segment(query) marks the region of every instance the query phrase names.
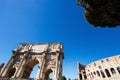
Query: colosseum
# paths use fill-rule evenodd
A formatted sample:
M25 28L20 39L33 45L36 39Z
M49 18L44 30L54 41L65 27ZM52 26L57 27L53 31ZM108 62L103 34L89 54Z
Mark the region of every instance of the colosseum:
M107 58L101 59L97 61L93 62L92 63L87 65L88 66L81 65L83 64L78 63L78 80L120 80L120 55L116 55L118 56L114 56Z

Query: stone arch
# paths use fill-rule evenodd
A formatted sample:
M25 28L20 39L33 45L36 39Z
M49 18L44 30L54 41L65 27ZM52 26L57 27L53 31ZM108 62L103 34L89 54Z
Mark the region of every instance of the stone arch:
M50 73L54 72L53 71L52 69L48 69L47 71L46 69L44 80L48 80ZM52 75L52 77L53 77L53 76Z
M117 73L116 72L114 68L110 68L111 72L113 75Z
M96 72L94 70L93 74L96 75Z
M105 72L107 76L107 77L111 77L110 73L107 68L106 70L105 68Z
M16 68L14 67L12 68L11 68L7 75L7 78L12 78L10 77L14 76L15 72L16 72Z
M29 78L30 75L33 68L36 64L39 64L39 61L36 59L32 59L28 61L25 65L24 70L22 76L23 80L25 78Z
M97 72L96 72L99 77L100 75L99 71L98 70Z
M102 78L105 78L105 75L103 71L101 69L100 73L101 71Z
M118 65L117 70L120 75L120 66L119 67Z

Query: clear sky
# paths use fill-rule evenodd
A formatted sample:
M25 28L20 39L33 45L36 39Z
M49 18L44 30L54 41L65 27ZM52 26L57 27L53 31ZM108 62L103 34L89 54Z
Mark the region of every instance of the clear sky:
M4 62L7 63L12 54L12 50L18 47L19 43L28 42L63 42L64 44L64 54L65 58L63 62L63 75L64 75L69 78L77 78L77 62L79 62L86 65L92 62L100 59L103 58L120 54L120 27L114 28L101 28L99 27L95 28L86 21L84 17L83 10L81 7L77 6L76 1L77 0L0 0L0 57L0 63Z

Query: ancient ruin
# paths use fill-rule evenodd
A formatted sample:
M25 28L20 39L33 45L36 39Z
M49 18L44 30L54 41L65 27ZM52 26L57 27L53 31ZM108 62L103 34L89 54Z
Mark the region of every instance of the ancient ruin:
M32 70L35 65L37 64L39 65L38 67L38 71L36 77L36 79L41 80L48 80L49 75L52 71L53 73L53 75L52 80L61 80L62 74L62 62L64 57L63 50L63 44L58 42L59 43L21 43L14 51L13 49L13 54L9 61L8 62L3 68L0 73L0 77L3 78L16 78L25 79L29 78Z
M120 55L116 55L118 56L115 56L99 60L90 64L86 66L82 65L83 64L78 63L78 80L120 80Z

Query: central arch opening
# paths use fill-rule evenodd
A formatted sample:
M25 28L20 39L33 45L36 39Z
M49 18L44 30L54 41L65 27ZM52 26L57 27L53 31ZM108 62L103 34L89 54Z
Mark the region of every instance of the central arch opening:
M48 80L52 80L53 76L53 72L52 71L49 75L49 76Z
M38 65L39 64L39 61L35 59L32 59L32 60L28 61L28 63L25 65L24 71L22 75L22 79L27 79L27 78L30 78L31 73L33 71L33 68L35 66L35 68L37 68L36 71L38 71L38 67L36 65ZM35 76L36 74L35 73L32 76ZM36 72L36 73L38 73ZM34 78L35 78L35 77Z
M30 78L36 78L36 73L38 72L39 64L36 64L33 68L32 72L31 70Z
M52 80L53 78L53 71L50 69L48 69L45 73L45 80Z

